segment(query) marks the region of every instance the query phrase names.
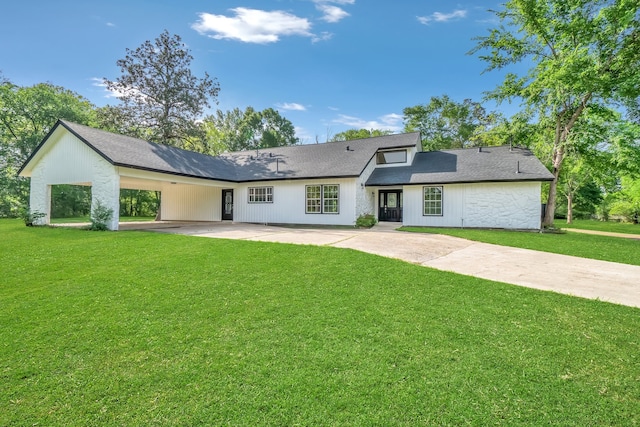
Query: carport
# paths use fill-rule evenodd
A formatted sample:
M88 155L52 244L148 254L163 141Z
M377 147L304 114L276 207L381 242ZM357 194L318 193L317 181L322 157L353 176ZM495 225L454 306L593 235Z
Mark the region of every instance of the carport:
M154 144L142 145L132 143L134 138L112 134L76 124L58 121L20 170L19 175L31 178L30 211L44 213L41 224L50 223L51 197L51 185L66 184L92 186L92 210L99 205L111 209L113 214L107 228L114 230L119 229L120 189L157 191L161 193L160 217L164 220L177 221L220 221L222 216L222 189L233 188L233 183L218 179L213 175L213 171L226 169L224 164L208 164L197 154L171 147Z

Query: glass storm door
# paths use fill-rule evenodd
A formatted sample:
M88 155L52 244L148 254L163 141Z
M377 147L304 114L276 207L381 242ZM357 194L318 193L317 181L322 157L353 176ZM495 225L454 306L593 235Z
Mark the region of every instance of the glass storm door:
M222 190L222 220L233 220L233 189Z
M402 222L402 190L384 190L379 192L379 213L378 217L379 221Z

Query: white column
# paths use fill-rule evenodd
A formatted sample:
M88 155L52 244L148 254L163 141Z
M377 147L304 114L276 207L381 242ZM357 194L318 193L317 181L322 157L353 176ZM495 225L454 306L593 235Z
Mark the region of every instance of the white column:
M46 216L37 220L34 225L45 225L50 223L51 193L51 186L47 184L42 172L40 168L36 171L40 172L33 175L30 180L30 212L32 213L37 212L44 213Z
M108 230L118 230L119 218L119 210L120 180L118 175L111 169L110 173L100 174L96 174L92 183L92 213L94 209L99 204L105 207L112 210L111 220L107 224Z

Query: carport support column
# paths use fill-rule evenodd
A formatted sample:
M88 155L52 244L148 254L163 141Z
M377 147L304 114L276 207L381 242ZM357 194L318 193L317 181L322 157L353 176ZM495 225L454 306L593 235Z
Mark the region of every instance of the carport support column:
M51 197L51 186L47 184L42 173L42 169L40 167L32 176L30 182L30 204L29 209L32 214L36 212L44 213L46 216L37 220L36 225L44 225L50 223Z
M107 224L108 230L118 230L119 218L119 210L120 182L119 175L114 173L110 173L103 176L97 176L92 185L92 212L100 204L105 207L112 210L113 213L110 220Z

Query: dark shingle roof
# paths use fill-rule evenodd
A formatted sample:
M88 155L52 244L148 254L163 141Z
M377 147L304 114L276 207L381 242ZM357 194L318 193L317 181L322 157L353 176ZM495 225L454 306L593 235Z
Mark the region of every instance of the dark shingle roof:
M113 165L185 176L234 182L333 177L352 177L359 176L379 148L410 147L420 143L419 132L340 142L282 147L240 152L228 153L217 156L211 156L117 134L66 121L59 121L57 125L63 126Z
M512 181L551 181L554 177L539 160L528 150L520 148L511 148L507 146L483 147L480 152L477 148L467 149L434 151L417 153L411 165L404 167L392 167L375 169L365 185L376 186L385 186L407 184L435 184L481 182Z
M63 126L113 165L176 175L232 182L242 182L297 179L354 177L361 174L379 149L385 149L420 146L420 136L418 132L339 142L279 147L259 150L228 153L217 156L211 156L117 134L66 121L59 121L22 167L21 173L58 126ZM433 184L502 181L549 181L554 177L529 150L505 146L483 148L481 152L476 149L446 150L430 152L418 152L410 166L376 168L366 183L372 186L384 186L410 184ZM518 163L520 173L515 173Z

